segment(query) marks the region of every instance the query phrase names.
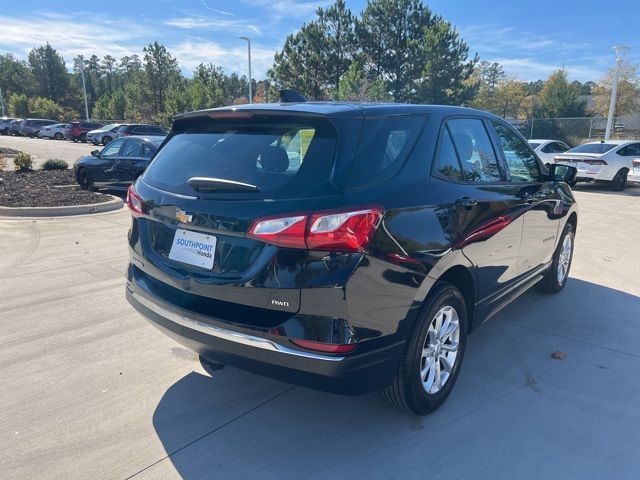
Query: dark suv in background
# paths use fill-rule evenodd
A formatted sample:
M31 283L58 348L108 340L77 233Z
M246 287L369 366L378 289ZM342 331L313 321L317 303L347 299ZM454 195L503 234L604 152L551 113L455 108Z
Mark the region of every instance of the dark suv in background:
M118 137L129 136L133 135L144 136L144 135L151 136L166 136L167 132L164 128L158 125L140 124L127 124L119 126L121 127L116 131Z
M19 129L19 133L24 136L32 137L36 137L41 129L46 126L53 125L60 122L57 120L56 120L28 118L23 120L20 124Z
M75 121L68 124L64 131L64 138L75 142L79 141L86 142L86 137L88 132L100 128L105 124L98 122L87 122Z
M578 218L576 203L567 182L576 177L574 167L552 165L548 172L520 134L498 116L476 110L440 106L319 103L252 105L190 113L176 117L169 137L160 148L148 168L127 193L133 220L129 233L130 261L127 271L126 296L130 303L158 328L204 358L309 387L353 395L378 390L393 404L417 414L431 413L448 397L461 367L468 334L534 284L549 293L560 292L568 279Z

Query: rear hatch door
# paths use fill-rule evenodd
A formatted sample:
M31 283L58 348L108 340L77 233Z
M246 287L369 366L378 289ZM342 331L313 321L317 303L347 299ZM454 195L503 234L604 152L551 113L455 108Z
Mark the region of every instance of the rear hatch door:
M244 112L240 114L212 114L177 120L169 138L160 149L135 187L145 206L145 215L134 219L130 242L138 261L133 264L147 275L146 282L159 282L172 288L171 301L196 310L211 306L219 317L239 323L263 327L277 324L283 319L276 313L294 313L299 309L300 289L308 254L306 250L279 247L245 236L255 218L336 207L342 197L345 176L341 174L349 166L335 160L349 148L350 142L339 142L341 126L322 117Z

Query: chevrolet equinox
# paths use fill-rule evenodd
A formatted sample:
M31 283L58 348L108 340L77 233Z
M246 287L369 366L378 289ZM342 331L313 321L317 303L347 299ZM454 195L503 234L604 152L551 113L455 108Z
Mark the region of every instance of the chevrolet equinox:
M240 106L187 113L174 118L172 129L144 173L128 190L128 204L133 218L128 237L130 252L126 289L127 300L156 327L203 358L289 382L333 392L357 394L381 390L389 403L419 415L432 412L446 400L460 371L469 334L534 284L547 293L558 293L566 284L571 264L577 221L577 206L568 183L575 179L575 167L553 164L547 170L520 134L497 116L473 109L422 105L322 103L299 102Z

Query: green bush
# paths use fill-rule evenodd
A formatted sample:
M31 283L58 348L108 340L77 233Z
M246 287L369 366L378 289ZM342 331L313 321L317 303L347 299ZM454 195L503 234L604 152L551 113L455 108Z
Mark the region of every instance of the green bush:
M68 165L66 161L61 159L49 159L44 162L42 166L42 170L64 170L68 169Z
M19 152L14 158L15 171L28 171L32 169L33 165L33 161L32 157L29 153Z

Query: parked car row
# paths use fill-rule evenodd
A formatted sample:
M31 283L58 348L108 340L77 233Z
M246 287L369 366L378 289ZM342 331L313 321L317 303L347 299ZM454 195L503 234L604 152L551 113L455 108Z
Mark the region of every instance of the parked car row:
M106 125L100 122L78 121L63 123L55 120L31 118L5 118L0 120L0 135L18 135L59 140L65 139L77 142L85 142L90 141L96 145L105 145L119 137L135 135L141 135L164 136L168 134L165 129L158 125L131 123L116 123Z
M577 176L573 183L584 182L608 183L613 191L623 191L626 187L628 182L640 182L640 140L613 140L589 142L572 148L560 141L544 139L531 139L528 143L547 167L553 164L571 165L577 169Z

